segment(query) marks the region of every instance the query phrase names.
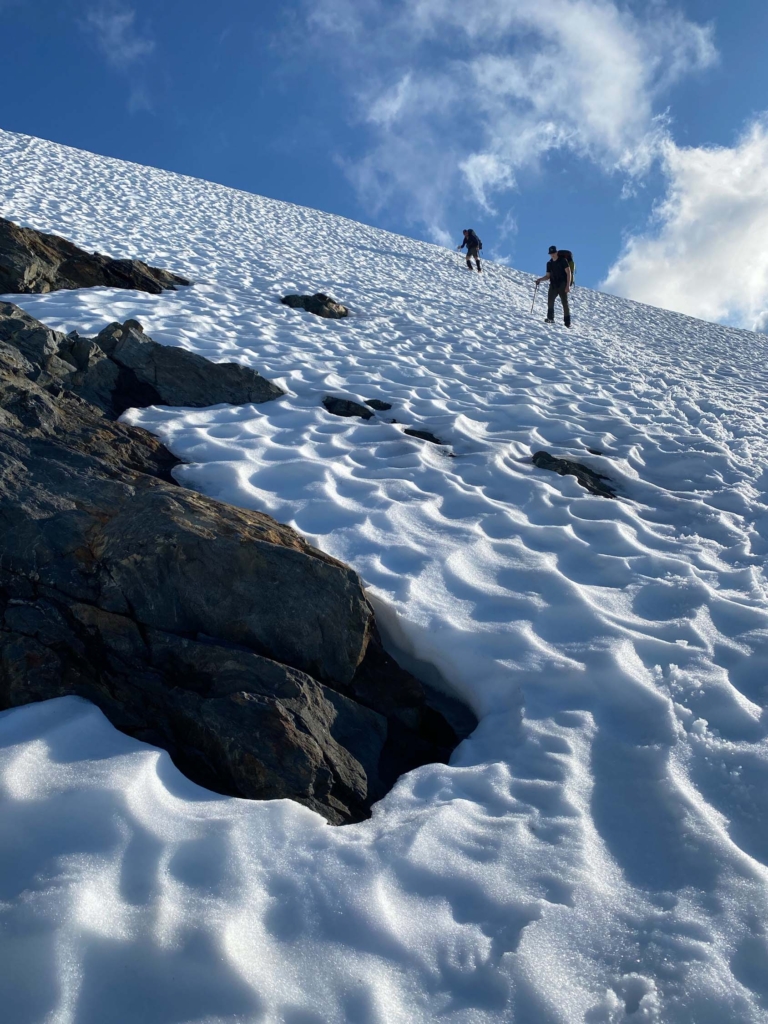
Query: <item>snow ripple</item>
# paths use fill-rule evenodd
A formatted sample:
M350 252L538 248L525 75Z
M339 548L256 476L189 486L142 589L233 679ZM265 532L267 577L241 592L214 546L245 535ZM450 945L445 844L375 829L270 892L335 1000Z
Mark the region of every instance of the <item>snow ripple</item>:
M476 709L481 723L447 766L426 766L404 777L364 824L335 829L286 800L257 804L211 796L180 777L164 754L117 734L90 705L70 698L0 715L0 901L0 1005L13 1008L13 1022L327 1022L514 1021L518 1024L768 1021L768 728L768 593L764 571L768 537L768 421L766 339L577 288L571 333L529 315L532 276L487 263L485 275L469 275L454 253L348 221L183 177L0 132L1 213L116 256L136 256L194 279L194 287L156 297L103 289L23 297L23 307L52 326L92 333L109 321L136 315L155 340L254 366L286 387L286 398L262 406L133 410L126 418L155 432L183 459L179 482L236 504L269 512L358 569L391 641L408 658L433 665ZM537 448L586 462L616 482L619 499L607 501L527 462ZM278 305L280 294L324 289L352 309L347 321L323 321ZM368 422L332 417L320 404L325 394L393 403ZM449 444L451 453L403 434L404 426L429 430Z

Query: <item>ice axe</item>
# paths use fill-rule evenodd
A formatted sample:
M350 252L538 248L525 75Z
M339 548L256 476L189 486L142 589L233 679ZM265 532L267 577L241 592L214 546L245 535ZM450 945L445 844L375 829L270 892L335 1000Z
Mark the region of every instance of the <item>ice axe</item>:
M533 298L531 308L531 315L533 312L534 308L535 300L539 287L539 282L537 281L535 285L534 295Z

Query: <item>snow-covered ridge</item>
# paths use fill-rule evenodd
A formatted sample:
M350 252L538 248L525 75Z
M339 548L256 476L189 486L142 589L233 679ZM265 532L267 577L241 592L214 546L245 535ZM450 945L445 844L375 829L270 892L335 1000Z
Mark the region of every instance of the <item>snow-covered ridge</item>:
M696 1024L768 1020L768 751L765 709L768 692L767 339L576 288L571 333L529 314L533 277L493 265L471 275L455 253L326 214L0 132L0 214L115 256L136 256L194 279L194 287L158 297L105 290L23 297L19 303L50 326L85 333L134 315L156 340L254 366L289 389L288 397L264 406L184 411L158 408L129 414L186 459L180 481L226 500L270 512L358 570L397 644L437 668L483 717L450 766L428 766L404 778L363 825L331 829L309 811L287 802L252 804L210 796L182 779L163 754L116 734L90 705L66 699L0 716L0 1002L15 1022L355 1022L478 1021ZM525 460L538 448L590 462L619 486L616 502L590 496L573 480L538 471ZM352 309L346 321L323 321L278 305L280 294L325 290ZM320 404L328 393L393 402L392 412L365 423L331 417ZM402 425L426 428L450 443L456 458L402 434Z

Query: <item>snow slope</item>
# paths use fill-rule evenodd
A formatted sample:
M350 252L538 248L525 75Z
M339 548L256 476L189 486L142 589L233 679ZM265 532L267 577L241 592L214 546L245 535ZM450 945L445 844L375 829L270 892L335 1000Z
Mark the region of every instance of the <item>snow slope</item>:
M531 317L532 276L494 265L470 275L456 253L314 211L7 133L0 133L0 213L115 256L136 256L193 278L195 286L159 297L104 289L21 298L22 306L51 326L88 332L135 315L155 340L255 366L290 391L284 399L262 406L132 410L126 418L156 432L185 462L178 480L227 501L269 512L358 569L392 641L414 662L428 663L475 708L481 723L447 766L427 766L403 778L364 824L337 829L290 801L251 803L209 795L180 776L163 753L117 734L92 706L71 698L0 715L0 1003L10 1024L113 1024L514 1022L518 1024L714 1024L768 1021L768 593L768 402L767 339L577 288L572 332L543 324L543 299ZM538 448L581 459L615 480L619 499L593 498L573 480L535 469L527 460ZM346 321L324 321L279 305L280 294L325 290L352 308ZM320 404L325 395L386 399L394 408L368 422L332 417ZM451 445L445 450L402 434L404 425L431 430Z

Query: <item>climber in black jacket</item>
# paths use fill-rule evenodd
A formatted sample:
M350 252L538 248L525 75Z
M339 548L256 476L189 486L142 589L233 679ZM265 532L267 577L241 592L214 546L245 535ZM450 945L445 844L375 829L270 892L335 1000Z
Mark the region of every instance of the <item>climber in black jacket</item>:
M463 229L464 240L456 249L460 250L467 246L466 263L468 269L472 271L471 259L474 258L478 273L482 271L479 256L479 252L482 248L482 242L476 234L473 229Z

